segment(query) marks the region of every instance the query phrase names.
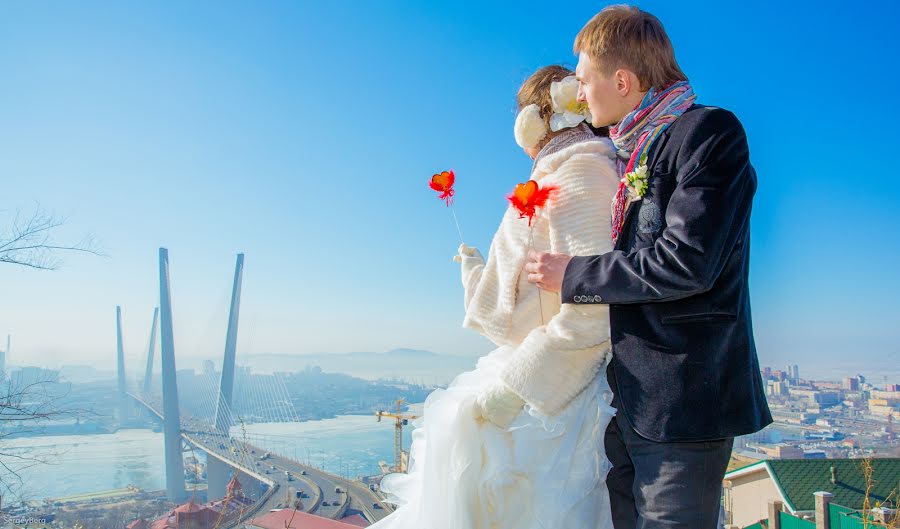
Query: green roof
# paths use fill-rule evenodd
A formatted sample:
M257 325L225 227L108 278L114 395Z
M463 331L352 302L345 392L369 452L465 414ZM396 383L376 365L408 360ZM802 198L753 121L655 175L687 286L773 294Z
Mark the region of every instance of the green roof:
M785 460L766 460L765 462L792 509L796 511L811 511L815 509L815 492L825 491L833 494L832 503L854 509L862 509L865 492L865 485L861 459L787 459ZM900 486L900 458L872 458L874 486L870 496L871 501L883 501ZM831 483L831 470L832 464L836 470L836 484Z

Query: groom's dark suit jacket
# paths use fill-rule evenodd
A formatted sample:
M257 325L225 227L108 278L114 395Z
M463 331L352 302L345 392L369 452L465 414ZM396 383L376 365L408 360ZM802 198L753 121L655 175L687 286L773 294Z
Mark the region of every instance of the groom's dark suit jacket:
M567 266L562 287L563 303L609 303L613 354L608 371L611 386L619 397L619 414L624 412L639 434L654 441L693 441L719 439L755 432L772 422L759 369L752 329L748 279L751 205L758 181L750 163L746 135L738 119L726 109L693 105L661 134L648 153L649 189L642 199L628 206L623 229L613 252L598 256L575 256Z

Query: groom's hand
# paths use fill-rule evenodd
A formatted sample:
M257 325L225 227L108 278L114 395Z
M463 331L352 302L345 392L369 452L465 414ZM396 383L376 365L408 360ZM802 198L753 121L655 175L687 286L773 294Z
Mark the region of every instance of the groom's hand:
M554 292L560 292L562 288L563 277L568 264L572 258L570 255L531 251L528 252L528 260L524 268L528 275L528 281L535 284L542 289Z

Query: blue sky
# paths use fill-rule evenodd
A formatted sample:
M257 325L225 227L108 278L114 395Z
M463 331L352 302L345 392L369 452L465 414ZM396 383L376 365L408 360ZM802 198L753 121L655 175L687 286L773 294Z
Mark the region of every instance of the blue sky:
M490 351L490 343L461 326L463 311L458 265L450 261L459 242L450 215L425 184L433 172L452 167L458 174L456 209L466 242L486 250L505 207L504 193L528 177L530 162L513 141L514 95L520 83L538 67L556 62L574 66L571 40L603 3L438 3L346 2L153 2L6 2L0 5L0 126L0 225L8 225L17 208L29 212L35 202L69 219L57 238L72 241L90 232L98 236L108 257L65 255L62 269L50 272L1 267L0 334L13 333L13 363L114 365L114 306L123 305L128 363L141 363L157 294L157 248L170 248L177 353L184 363L221 354L235 253L247 253L239 352L331 352L409 347L476 356ZM726 4L659 1L638 4L661 18L702 103L727 107L745 123L759 180L752 222L752 299L759 352L763 363L861 371L900 365L899 245L893 229L900 206L900 185L891 158L900 148L893 88L897 86L897 8L886 2L850 6L815 2Z

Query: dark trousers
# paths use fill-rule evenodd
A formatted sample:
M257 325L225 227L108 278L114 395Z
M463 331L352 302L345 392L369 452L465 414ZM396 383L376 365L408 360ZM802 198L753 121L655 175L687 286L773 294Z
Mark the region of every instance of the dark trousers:
M614 529L717 529L721 500L722 481L732 452L733 438L696 442L655 442L640 436L633 428L619 405L618 398L615 394L611 405L619 410L608 426L605 436L605 450L613 467L607 478Z

